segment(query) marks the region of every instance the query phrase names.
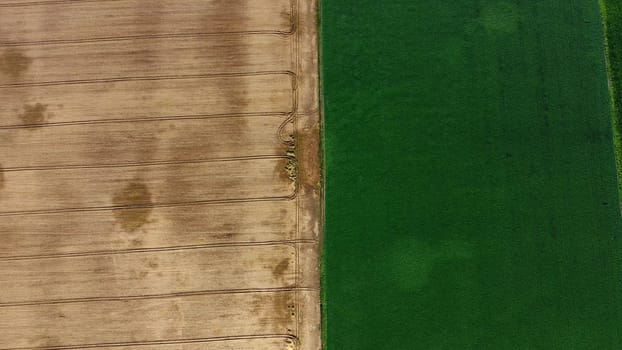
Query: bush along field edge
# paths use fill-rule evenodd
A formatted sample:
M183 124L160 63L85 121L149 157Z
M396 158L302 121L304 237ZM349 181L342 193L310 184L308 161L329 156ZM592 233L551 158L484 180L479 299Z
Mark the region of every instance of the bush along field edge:
M612 124L613 130L613 141L615 149L617 174L618 180L618 192L621 204L622 206L622 94L622 3L618 0L599 0L605 36L605 54L609 80L609 89L611 101Z

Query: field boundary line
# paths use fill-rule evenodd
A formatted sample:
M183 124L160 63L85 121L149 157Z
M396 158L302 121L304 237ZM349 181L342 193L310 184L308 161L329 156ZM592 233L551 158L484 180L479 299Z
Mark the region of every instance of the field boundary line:
M185 339L136 342L108 343L83 344L79 345L54 346L50 347L4 348L0 350L70 350L87 349L109 347L147 346L160 345L194 344L199 343L219 342L241 340L266 339L283 339L294 344L297 342L297 337L289 334L261 334L257 335L248 335L228 336L204 338Z

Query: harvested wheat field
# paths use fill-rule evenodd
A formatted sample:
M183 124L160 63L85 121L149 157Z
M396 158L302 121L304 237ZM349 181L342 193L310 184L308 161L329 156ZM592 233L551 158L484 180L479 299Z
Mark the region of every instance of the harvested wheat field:
M0 349L62 349L315 350L320 347L318 244L321 232L316 7L315 0L161 0L149 2L134 0L3 0L0 9Z

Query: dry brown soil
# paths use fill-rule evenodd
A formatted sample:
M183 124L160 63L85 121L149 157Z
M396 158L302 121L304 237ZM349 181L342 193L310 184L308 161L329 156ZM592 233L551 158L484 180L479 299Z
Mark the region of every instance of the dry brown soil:
M320 348L318 244L321 232L316 10L316 0L3 0L0 4L0 349L55 349L316 350Z

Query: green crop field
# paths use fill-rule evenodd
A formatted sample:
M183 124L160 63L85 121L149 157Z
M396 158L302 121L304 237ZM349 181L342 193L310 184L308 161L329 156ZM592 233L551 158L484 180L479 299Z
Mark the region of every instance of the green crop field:
M603 30L598 0L394 0L322 0L322 55L325 122L326 219L324 257L324 292L325 342L327 350L401 350L574 349L622 350L622 230L612 135L610 95L607 86ZM620 34L622 10L618 0L602 0L614 4L607 15L617 18L617 26L609 25L610 52L613 84L622 92L621 37L612 38L611 31Z
M622 2L619 0L600 0L602 14L606 31L607 45L608 66L612 104L612 109L614 138L617 154L618 179L622 179ZM622 195L622 187L620 192Z

